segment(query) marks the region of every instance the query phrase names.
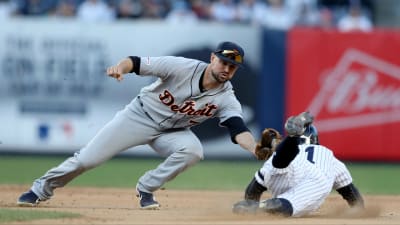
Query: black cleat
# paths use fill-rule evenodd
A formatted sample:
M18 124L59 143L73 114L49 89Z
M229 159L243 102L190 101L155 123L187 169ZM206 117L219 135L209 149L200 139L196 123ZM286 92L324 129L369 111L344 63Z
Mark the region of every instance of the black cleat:
M137 189L136 188L137 193L136 195L140 200L140 207L141 209L150 210L156 210L160 209L160 204L156 201L155 200L153 194L151 193L144 192Z
M17 205L20 206L24 206L33 207L38 205L40 201L39 197L31 190L29 190L29 191L22 194L19 198L17 202Z

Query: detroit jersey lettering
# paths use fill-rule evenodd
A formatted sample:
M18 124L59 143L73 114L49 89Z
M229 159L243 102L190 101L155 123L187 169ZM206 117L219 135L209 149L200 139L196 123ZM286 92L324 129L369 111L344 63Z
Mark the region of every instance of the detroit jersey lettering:
M213 115L212 112L215 108L216 110L218 106L210 104L206 103L205 108L195 109L196 103L196 102L192 100L184 102L182 106L175 104L174 96L167 90L165 90L163 94L160 94L159 98L161 102L165 104L167 106L169 106L172 111L181 113L189 115L198 115L211 117Z

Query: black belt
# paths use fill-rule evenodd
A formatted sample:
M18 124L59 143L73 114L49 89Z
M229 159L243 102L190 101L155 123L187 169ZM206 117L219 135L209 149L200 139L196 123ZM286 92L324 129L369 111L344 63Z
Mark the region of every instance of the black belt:
M143 111L148 118L155 122L155 121L144 108L144 105L141 99L140 100L140 96L137 96L138 101Z
M157 123L147 112L143 107L144 105L141 99L140 100L140 96L137 96L138 101L143 111L149 119L150 119L156 123ZM165 129L165 130L170 132L182 130L187 129L185 128L168 128L170 129Z

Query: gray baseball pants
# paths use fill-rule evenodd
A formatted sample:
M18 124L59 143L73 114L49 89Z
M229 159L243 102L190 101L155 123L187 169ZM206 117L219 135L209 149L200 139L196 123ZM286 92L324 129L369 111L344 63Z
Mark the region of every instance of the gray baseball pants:
M168 181L172 179L189 167L203 159L203 149L199 140L189 128L174 130L163 130L152 120L148 117L140 105L137 99L134 99L130 108L126 107L115 115L115 117L102 128L87 145L59 165L47 171L44 175L33 182L31 189L42 201L49 199L53 196L54 189L65 186L70 181L84 172L101 164L126 149L140 145L149 144L157 153L166 158L157 168L147 171L138 181L137 188L142 191L151 193L157 190Z

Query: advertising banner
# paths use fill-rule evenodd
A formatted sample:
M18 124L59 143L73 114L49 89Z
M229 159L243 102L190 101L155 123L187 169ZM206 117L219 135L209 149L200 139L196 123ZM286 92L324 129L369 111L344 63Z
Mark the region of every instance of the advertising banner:
M400 31L378 30L368 33L357 32L351 33L342 33L334 31L325 31L309 29L294 29L288 33L287 53L286 102L286 116L308 110L315 115L316 120L315 124L319 130L321 143L331 148L339 158L349 160L388 161L400 161L400 152L396 140L397 136L395 132L400 129Z

